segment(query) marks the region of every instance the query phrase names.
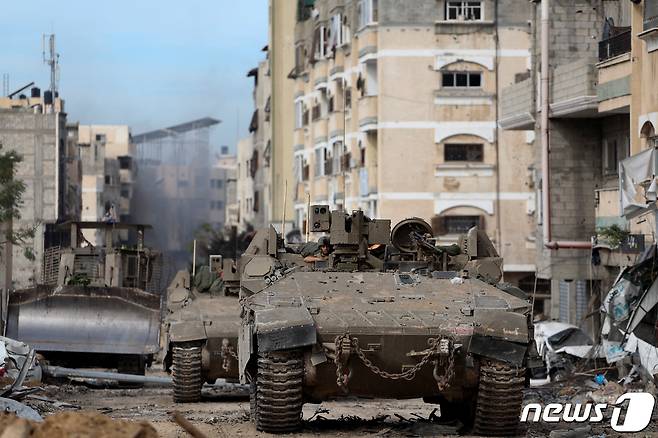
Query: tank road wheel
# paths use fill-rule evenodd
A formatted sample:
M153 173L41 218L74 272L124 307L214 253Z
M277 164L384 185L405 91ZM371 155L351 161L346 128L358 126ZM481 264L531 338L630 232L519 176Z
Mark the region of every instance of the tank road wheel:
M257 362L255 414L257 429L268 433L287 433L295 431L301 428L301 419L303 400L302 395L303 357L300 351L278 351L259 354Z
M202 346L197 343L174 343L172 349L172 377L174 389L173 394L174 402L181 403L198 402L201 398L201 390L203 382L202 375Z
M494 436L508 436L515 435L518 430L523 397L523 390L525 386L525 369L515 367L509 364L498 361L485 359L481 362L479 384L475 414L474 432L479 435Z

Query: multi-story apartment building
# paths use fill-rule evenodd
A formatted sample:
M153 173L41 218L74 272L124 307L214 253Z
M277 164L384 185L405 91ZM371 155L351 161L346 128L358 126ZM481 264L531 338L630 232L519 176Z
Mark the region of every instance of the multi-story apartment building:
M135 146L132 141L129 127L124 125L79 125L77 134L80 158L82 163L82 221L97 221L130 222L131 202L136 169L134 161L135 153ZM102 237L96 230L84 230L85 236L92 244L98 244Z
M527 75L531 61L531 5L526 2L494 0L475 1L419 0L411 2L364 0L320 0L299 2L295 39L295 99L294 154L296 223L304 229L308 203L323 203L348 210L362 208L369 216L390 218L395 222L410 216L419 216L431 223L440 242L454 241L457 235L475 224L488 231L505 260L506 281L518 282L534 274L534 215L536 207L531 168L534 136L532 132L503 131L497 127L500 89Z
M229 208L236 203L237 161L235 155L229 155L228 146L222 146L221 151L214 166L212 167L210 175L210 198L209 223L216 229L222 229L225 225L230 224L230 220Z
M628 156L633 122L629 125L630 91L630 54L630 1L577 0L573 1L543 0L534 4L532 26L534 30L532 71L528 77L518 77L516 83L503 91L500 125L507 130L535 131L535 175L539 214L537 230L537 277L551 281L551 290L545 313L555 319L587 326L593 333L597 333L598 318L593 318L600 304L601 292L606 293L622 262L618 251L613 251L604 243L596 240L597 230L615 225L623 225L618 208L618 166L620 161Z
M22 94L15 98L7 97L0 98L0 140L3 150L14 150L22 156L22 161L16 170L16 177L27 186L22 198L23 203L20 209L20 218L13 220L13 229L34 229L36 235L25 244L34 256L35 262L27 257L23 248L13 246L11 257L3 257L4 284L17 288L29 287L41 281L42 271L42 258L45 249L59 241L61 236L55 224L68 220L77 220L80 216L80 180L78 155L67 140L66 114L64 110L64 102L50 91L41 94L41 90L35 87L30 90L29 96Z
M271 142L267 155L268 167L264 184L269 201L265 217L266 223L279 227L284 221L289 223L293 217L294 178L292 165L293 155L294 105L293 100L295 83L288 78L295 66L295 40L296 12L299 1L281 1L269 0L269 40L268 44L269 78L271 90L270 107L270 133Z

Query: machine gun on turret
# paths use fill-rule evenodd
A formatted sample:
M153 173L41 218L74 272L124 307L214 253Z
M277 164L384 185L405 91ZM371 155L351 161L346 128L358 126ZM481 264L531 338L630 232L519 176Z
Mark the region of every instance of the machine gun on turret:
M330 245L334 248L325 266L333 270L346 271L383 270L384 261L370 254L369 247L376 245L390 245L391 220L370 219L360 210L356 210L349 214L342 211L331 211L328 205L316 205L311 208L310 216L311 232L329 232ZM321 263L315 262L319 267L323 267Z

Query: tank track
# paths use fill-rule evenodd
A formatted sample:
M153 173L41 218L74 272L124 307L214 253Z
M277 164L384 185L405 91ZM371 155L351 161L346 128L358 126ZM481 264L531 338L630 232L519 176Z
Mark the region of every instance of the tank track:
M174 389L173 392L173 398L175 403L187 403L200 401L201 397L201 389L203 384L202 375L202 355L201 357L202 346L195 343L175 343L172 348L172 377Z
M474 432L479 435L494 436L511 436L518 433L520 416L523 398L523 390L525 386L525 369L516 367L499 361L485 360L480 365L480 377L475 414Z
M303 365L303 357L300 351L279 351L258 354L257 367L255 407L256 426L258 430L269 433L289 433L300 429L302 425L301 418L303 401L302 390L302 382L304 370Z

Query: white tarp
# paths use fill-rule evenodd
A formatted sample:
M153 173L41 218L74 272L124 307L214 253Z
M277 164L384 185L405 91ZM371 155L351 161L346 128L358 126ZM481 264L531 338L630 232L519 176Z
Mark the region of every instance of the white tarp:
M655 208L657 182L655 177L658 173L656 169L657 160L655 148L651 148L619 162L619 175L621 214L628 219L635 217L642 213Z
M631 332L624 347L624 350L630 353L636 353L639 357L641 364L651 376L658 373L658 349L654 346L638 338L633 334Z

